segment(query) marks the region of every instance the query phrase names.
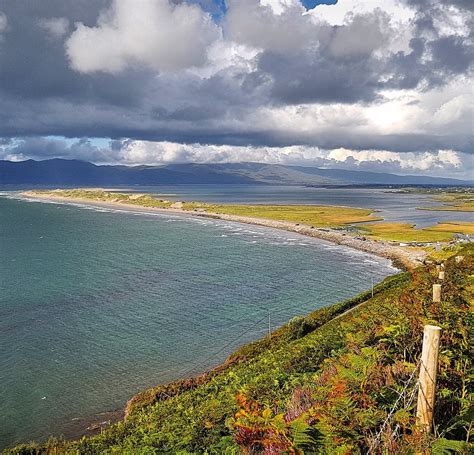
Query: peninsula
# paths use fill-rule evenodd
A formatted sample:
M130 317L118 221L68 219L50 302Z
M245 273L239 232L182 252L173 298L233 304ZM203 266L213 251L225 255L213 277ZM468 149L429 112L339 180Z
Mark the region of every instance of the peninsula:
M120 193L98 189L74 189L70 190L32 191L22 192L22 197L59 202L86 204L104 207L128 210L169 213L209 218L263 226L290 231L328 241L391 259L404 268L410 269L419 265L425 260L427 252L420 247L400 247L400 240L383 239L375 228L374 222L383 220L383 218L375 216L371 210L359 208L335 206L303 205L247 205L209 204L197 202L175 202L155 197L149 194ZM449 241L455 231L443 231L443 224L440 231L432 230L416 231L409 225L402 225L402 239L416 241L420 236L426 242ZM396 223L388 223L382 226L399 227Z

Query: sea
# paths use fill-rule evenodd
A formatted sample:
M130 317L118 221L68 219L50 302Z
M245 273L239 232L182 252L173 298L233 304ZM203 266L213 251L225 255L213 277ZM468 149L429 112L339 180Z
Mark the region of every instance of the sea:
M293 318L353 296L397 271L388 260L293 233L218 220L209 220L177 215L137 212L60 203L23 201L15 192L5 191L0 194L0 448L32 440L45 440L49 435L77 437L89 423L107 419L136 393L154 385L198 374L220 363L238 346L259 338ZM433 224L427 217L446 216L443 212L421 212L410 209L420 203L420 195L389 194L370 190L319 190L290 187L245 187L201 185L131 189L138 192L148 191L179 200L245 203L321 203L376 208L397 220L404 212L406 221ZM423 206L432 203L422 196Z

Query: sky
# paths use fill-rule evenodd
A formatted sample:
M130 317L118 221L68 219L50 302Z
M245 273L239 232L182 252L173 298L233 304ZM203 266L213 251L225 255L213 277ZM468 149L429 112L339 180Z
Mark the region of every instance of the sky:
M292 0L5 0L0 0L0 159L14 160L59 158L87 160L98 164L153 165L188 162L230 162L251 161L473 179L474 171L473 104L474 4L472 0Z

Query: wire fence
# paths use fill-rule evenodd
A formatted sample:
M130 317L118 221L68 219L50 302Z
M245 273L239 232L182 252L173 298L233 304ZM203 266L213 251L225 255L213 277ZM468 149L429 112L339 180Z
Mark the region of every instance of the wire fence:
M375 454L382 445L382 436L392 422L395 414L400 409L409 409L412 405L418 392L419 384L417 374L419 371L421 361L419 361L408 378L403 387L396 400L379 429L368 450L367 454ZM394 440L400 428L400 424L397 422L390 436L392 441Z
M257 321L244 328L237 336L207 357L195 363L190 363L188 368L179 375L185 378L193 374L197 374L212 365L212 360L221 361L221 354L226 351L234 347L237 342L254 329L260 325L265 328L265 332L271 333L272 329L276 329L280 325L280 321L285 319L286 309L282 309L276 310L268 308L266 310L260 309L250 314L246 315L246 318L251 319L257 316L261 316ZM271 326L273 322L275 322L275 326ZM238 324L233 325L237 326Z
M185 377L188 376L192 373L198 372L203 368L207 367L211 361L219 356L233 345L240 339L257 326L268 319L266 315L260 319L247 328L234 338L228 343L223 346L218 350L207 357L201 361L195 364L190 368L181 374Z
M390 445L396 443L396 439L401 428L400 422L394 423L397 411L402 409L411 410L419 391L424 389L420 385L420 380L419 376L422 363L421 356L420 358L405 382L395 401L371 442L367 454L385 453L390 450ZM181 374L185 377L200 372L203 368L208 368L211 361L217 359L224 352L234 346L236 342L258 326L268 320L268 333L271 337L271 330L270 309L266 308L268 313L247 327L234 338L219 349L204 359L194 364ZM261 310L252 314L252 316L262 315ZM429 380L435 384L435 379L430 376ZM424 372L427 373L426 365L423 363ZM372 297L374 294L374 288L372 283ZM281 311L272 312L272 314L279 313ZM425 330L428 327L433 328L433 326L425 326ZM439 330L439 327L434 327Z

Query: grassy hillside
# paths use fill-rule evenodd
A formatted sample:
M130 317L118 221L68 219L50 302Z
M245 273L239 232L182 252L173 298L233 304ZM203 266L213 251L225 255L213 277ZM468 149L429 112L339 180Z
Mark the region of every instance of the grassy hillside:
M473 324L472 301L474 265L474 246L470 244L461 250L464 260L458 264L452 256L446 260L446 278L443 284L442 304L431 303L431 288L437 277L435 265L389 278L376 287L374 297L368 292L346 302L319 310L303 318L295 318L267 338L243 347L232 355L225 364L212 371L195 378L157 387L144 392L133 399L129 406L127 419L104 430L100 435L71 442L52 440L43 445L25 445L6 452L10 454L45 453L93 454L98 453L137 453L141 454L172 453L255 454L304 453L339 454L366 453L371 446L374 453L412 453L430 448L433 453L468 453L472 429L472 366L472 353L469 341ZM419 432L414 421L414 407L416 368L420 355L423 326L426 322L442 326L435 421L436 434L428 437Z

